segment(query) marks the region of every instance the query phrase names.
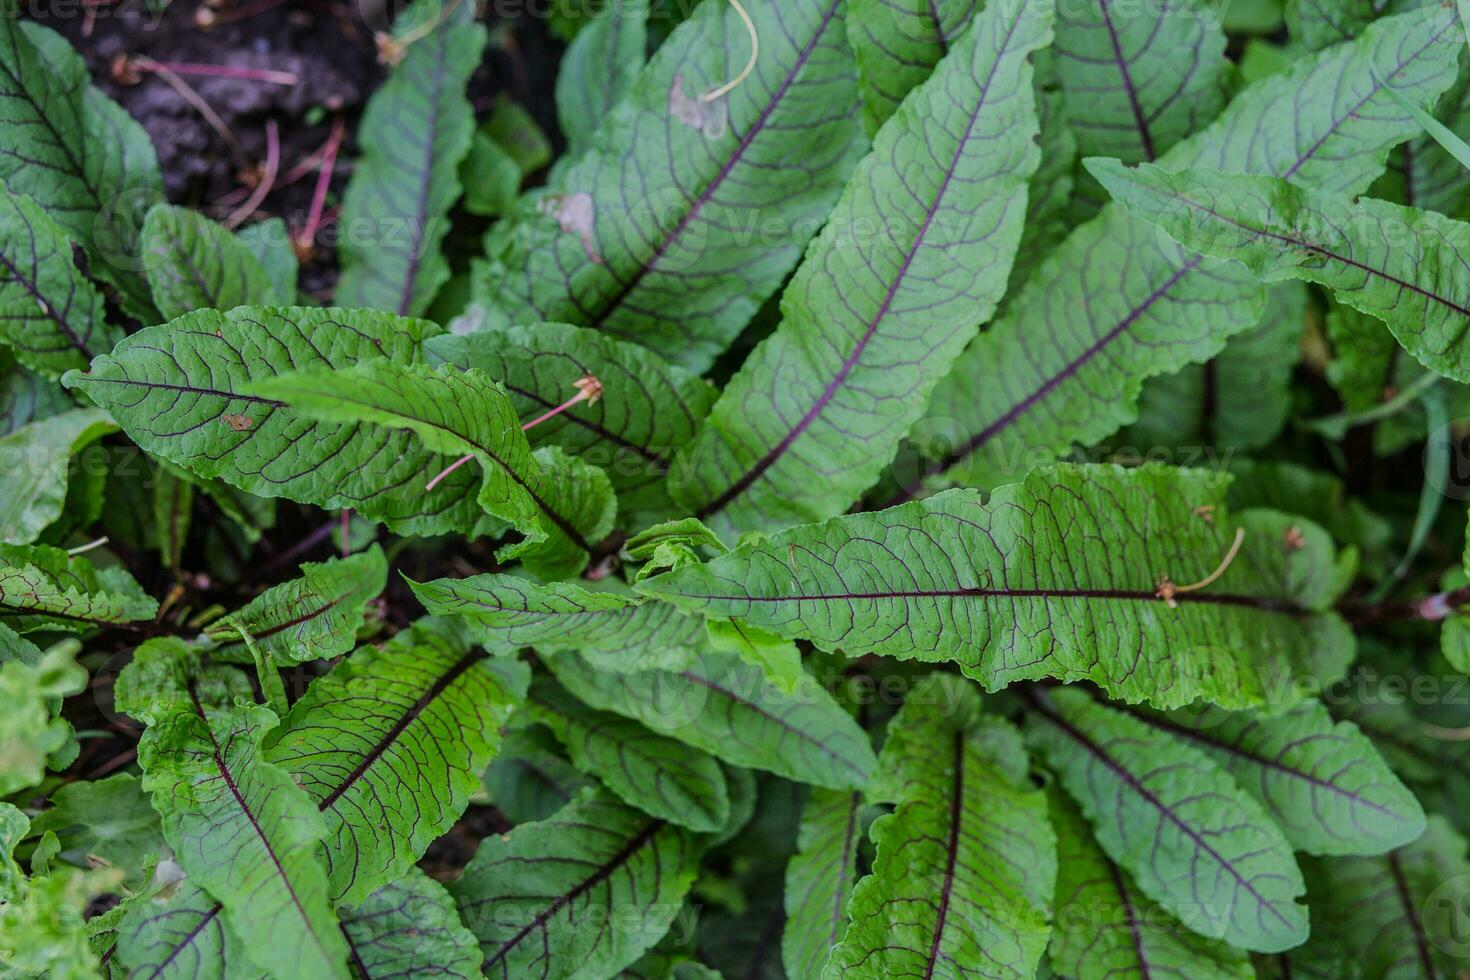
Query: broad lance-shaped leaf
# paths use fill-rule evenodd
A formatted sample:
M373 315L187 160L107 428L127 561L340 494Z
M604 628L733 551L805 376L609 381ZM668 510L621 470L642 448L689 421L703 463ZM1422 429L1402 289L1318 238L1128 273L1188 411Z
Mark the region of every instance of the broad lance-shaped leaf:
M479 937L486 976L507 978L538 977L613 976L651 947L666 933L695 877L702 848L694 834L622 804L605 793L585 794L545 821L522 825L503 835L486 837L461 877L448 885L467 926Z
M158 604L144 593L140 585L121 567L98 569L85 558L69 556L67 552L46 545L20 546L0 545L0 622L20 632L50 629L82 632L93 626L130 623L154 618Z
M577 653L562 653L547 659L547 665L560 682L580 700L597 709L611 711L639 721L651 729L701 749L733 765L770 771L795 781L837 789L863 787L875 761L866 734L809 674L800 686L785 692L770 682L760 670L730 653L706 651L684 669L619 673L598 671Z
M1194 933L1140 891L1135 881L1105 854L1076 805L1053 784L1048 794L1049 819L1057 838L1057 872L1053 930L1047 954L1056 973L1079 980L1111 980L1117 978L1177 977L1192 980L1251 980L1256 976L1247 953Z
M882 129L782 298L783 324L753 353L726 389L672 475L674 498L697 516L734 531L771 529L818 520L844 512L877 477L956 355L990 316L1004 292L1025 216L1028 181L1038 165L1037 122L1029 54L1050 42L1053 8L1049 0L992 0L948 57ZM868 236L857 229L874 221L884 233Z
M342 271L334 299L343 306L381 309L405 315L422 315L451 272L440 248L448 227L448 211L461 194L458 166L469 149L474 128L474 111L465 89L480 60L487 38L485 27L474 22L474 8L441 0L424 0L409 12L436 19L434 27L408 44L403 59L369 101L360 124L362 156L346 189L340 221L343 229Z
M164 835L190 878L222 902L224 920L240 939L248 957L262 969L282 974L348 978L347 950L332 908L328 877L320 857L325 828L321 814L287 771L265 760L260 739L279 722L270 709L241 702L234 706L215 689L202 691L193 652L178 640L163 640L140 647L129 670L137 680L119 681L119 708L150 723L139 743L138 757L145 774L143 783L162 819Z
M266 757L289 774L321 811L326 823L325 847L331 895L336 902L356 904L378 887L401 876L460 816L497 746L522 682L492 665L483 649L469 647L452 634L422 627L400 635L383 648L363 647L313 684L264 744Z
M927 417L914 431L919 446L933 462L922 476L982 486L995 485L1079 444L1093 443L1134 419L1136 395L1143 380L1216 355L1227 338L1259 321L1263 292L1239 266L1218 266L1163 239L1155 228L1110 204L1096 219L1076 229L1037 269L1000 319L957 359L954 370L936 390ZM1243 90L1210 127L1178 144L1159 160L1165 167L1209 166L1231 171L1267 173L1341 194L1360 192L1380 173L1388 148L1421 131L1411 113L1385 86L1420 106L1430 105L1454 80L1464 33L1453 10L1437 7L1377 21L1358 41L1322 52ZM923 477L908 483L909 494L922 490Z
M554 320L588 326L647 346L698 372L706 369L785 279L828 212L865 143L855 113L855 70L846 39L842 0L753 0L745 5L761 43L753 71L736 86L708 101L749 60L750 34L730 4L701 4L659 49L630 92L603 121L590 150L518 206L513 222L499 237L486 304L514 323Z
M1296 696L1296 678L1337 678L1353 656L1353 637L1330 605L1347 583L1325 531L1270 510L1231 513L1224 498L1229 479L1203 470L1056 465L998 490L984 504L978 491L958 490L877 513L852 515L781 532L709 562L646 580L639 589L706 615L737 618L788 637L812 640L818 647L933 661L952 661L993 691L1023 679L1091 680L1119 699L1174 708L1201 698L1239 708ZM1223 567L1220 578L1204 588L1161 598L1165 578L1176 587L1196 583ZM1245 531L1240 551L1226 564L1237 527ZM1302 547L1287 547L1288 531L1296 527Z
M433 977L481 980L481 951L476 937L462 923L454 901L442 885L415 867L405 877L375 890L359 907L342 913L342 930L353 956L353 964L361 980L395 977Z
M381 593L387 581L387 562L376 543L369 550L353 556L321 563L306 563L301 566L301 577L267 590L238 611L213 622L203 634L216 645L210 654L214 659L250 662L251 656L239 631L247 632L255 643L278 664L295 663L337 657L350 651L356 643L356 633L363 624L366 604Z
M1082 156L1110 156L1132 161L1153 160L1215 118L1225 104L1232 75L1225 54L1226 37L1213 7L1205 0L1165 0L1139 7L1115 0L1090 0L1059 5L1056 33L1056 68L1065 96L1067 122L1076 135Z
M859 882L849 904L851 922L832 954L826 977L896 976L1021 978L1034 975L1050 937L1050 906L1056 872L1056 839L1048 822L1045 793L1030 784L1025 746L1011 723L982 715L979 691L955 675L933 675L917 684L891 724L869 795L871 800L898 804L895 811L875 820L870 833L878 848L871 875Z
M1314 867L1312 898L1315 918L1325 936L1363 976L1411 980L1447 980L1460 974L1470 947L1462 927L1464 910L1470 899L1470 862L1466 858L1466 841L1442 816L1430 816L1427 830L1418 840L1382 857L1337 859L1320 863Z
M1171 236L1209 255L1240 260L1267 281L1298 278L1330 287L1338 301L1383 320L1403 346L1428 368L1457 381L1470 382L1470 357L1462 343L1470 323L1470 308L1465 297L1470 280L1465 258L1470 249L1470 225L1427 211L1364 198L1354 202L1340 195L1310 192L1281 180L1200 169L1170 173L1146 165L1130 171L1111 161L1092 160L1088 167L1133 214L1156 223Z
M1182 710L1165 715L1139 713L1134 717L1205 752L1271 814L1295 849L1322 855L1379 854L1417 839L1424 829L1424 812L1418 801L1391 771L1367 737L1348 721L1335 723L1322 705L1309 702L1281 715Z
M340 370L380 359L408 365L420 359L420 341L435 329L431 324L371 311L288 307L198 311L129 336L110 354L97 358L88 372L72 372L63 380L109 411L135 443L207 480L215 478L263 497L285 497L327 508L348 508L403 533L434 534L471 529L484 514L475 499L481 480L471 467L454 472L429 495L421 489L454 460L425 450L418 436L401 428L317 421L287 408L281 401L250 393L253 385L287 372L319 369Z
M926 80L937 65L961 37L982 5L978 0L850 0L848 32L859 72L864 121L869 134L875 133L894 114L907 94Z
M557 69L555 98L560 129L567 138L571 155L579 154L592 145L593 136L614 107L633 87L646 58L649 0L620 0L593 16L566 48Z
M787 976L795 980L820 980L831 950L841 939L847 923L847 905L856 876L858 852L867 817L862 792L813 788L803 808L797 852L789 861L785 881L785 909L787 917L782 934L782 960Z
M8 795L39 783L45 775L47 759L63 748L73 737L72 725L57 716L61 698L85 689L88 674L75 663L75 651L59 647L49 652L34 665L18 659L0 663L0 695L6 708L0 719L0 795Z
M8 544L27 544L37 539L47 527L63 516L68 492L69 468L74 455L118 428L105 411L94 409L78 409L33 422L0 439L0 540Z
M590 711L552 683L536 683L527 694L526 709L531 717L547 726L564 745L577 768L601 780L608 790L626 803L660 819L700 832L719 831L731 814L724 776L718 763L705 753L676 741L653 734L641 725L607 712Z
M1191 931L1250 950L1274 953L1301 944L1308 935L1307 908L1297 901L1306 888L1288 842L1271 816L1203 753L1130 717L1100 704L1079 689L1061 689L1035 697L1028 735L1093 826L1097 840L1109 857L1131 875L1143 892L1177 917Z
M604 469L628 507L668 507L664 482L673 452L691 441L718 396L711 384L649 350L588 329L547 322L528 327L481 330L464 335L442 334L424 344L430 359L441 358L464 369L477 369L502 382L520 417L530 421L565 402L577 393L576 382L594 376L602 385L602 396L594 403L583 402L530 429L527 434L533 446L555 444Z
M280 291L252 251L229 229L188 208L157 203L147 214L143 225L140 243L152 299L165 321L202 308L226 310L239 306L290 304L294 299L294 291Z
M123 335L122 330L105 322L103 298L73 262L72 243L55 219L33 200L0 185L0 340L10 347L21 364L54 378L67 370L86 366L94 355L107 352Z
M149 206L162 199L162 182L152 144L141 126L91 84L83 58L57 33L36 23L19 20L8 4L0 17L0 124L10 136L6 153L0 156L0 178L12 192L29 197L87 251L93 273L118 287L129 313L148 321L154 316L146 285L139 274L137 231Z
M464 616L476 624L495 645L510 649L529 645L548 653L560 650L580 650L592 665L600 669L629 671L683 667L704 644L705 626L699 617L687 615L670 604L648 601L634 595L602 591L590 592L573 583L539 583L515 576L489 573L461 579L439 579L424 583L409 582L417 598L431 614Z
M581 555L568 560L571 575L579 572L591 547L590 532L607 523L603 507L585 508L587 502L577 479L553 479L532 452L515 411L502 386L477 370L463 371L447 365L436 370L424 364L407 365L376 359L351 368L286 374L258 383L251 389L257 396L286 403L296 412L325 424L362 425L411 430L427 450L448 456L473 455L484 474L477 500L486 512L525 534L526 541L512 547L515 555L539 552ZM454 499L461 492L456 488L424 490L429 480L406 495L433 501ZM605 476L590 493L594 503L610 503L611 489Z

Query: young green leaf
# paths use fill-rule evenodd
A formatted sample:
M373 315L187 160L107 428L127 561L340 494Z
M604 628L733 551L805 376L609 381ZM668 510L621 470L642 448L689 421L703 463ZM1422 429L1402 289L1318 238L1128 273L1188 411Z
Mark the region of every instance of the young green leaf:
M477 369L501 381L521 418L530 420L567 401L577 390L577 381L592 376L603 385L597 401L585 401L527 430L533 446L556 444L604 468L628 508L666 509L670 506L663 485L673 453L691 441L718 396L712 385L646 349L588 329L561 324L547 324L433 337L424 346L431 360L438 357L463 369Z
M140 243L153 302L166 321L200 308L227 310L238 306L290 304L294 299L294 291L281 292L253 252L228 229L195 211L161 203L150 209L143 224Z
M617 0L603 10L595 14L567 47L558 69L555 91L558 120L569 144L569 154L574 157L588 149L601 125L618 102L631 91L646 58L649 0Z
M1424 809L1378 754L1369 740L1350 722L1335 723L1322 705L1310 702L1280 715L1179 711L1164 715L1139 713L1134 715L1151 727L1204 751L1275 819L1294 848L1311 854L1380 854L1416 840L1424 830Z
M352 650L357 632L363 625L366 604L381 593L387 580L387 562L376 544L366 551L347 558L320 563L306 563L301 566L301 577L267 590L236 612L212 623L203 634L216 645L210 654L216 659L244 661L250 657L239 632L243 629L277 663L297 663L340 656Z
M1352 658L1352 635L1330 606L1345 583L1332 546L1321 529L1270 511L1227 512L1224 496L1228 480L1202 470L1059 465L997 490L984 504L976 491L950 491L925 501L783 531L710 562L646 580L639 589L705 615L739 618L789 637L811 640L820 647L930 661L952 661L993 691L1021 679L1091 680L1117 698L1173 707L1202 698L1238 708L1299 697L1293 683L1302 677L1336 678ZM1291 527L1298 528L1300 549L1285 544ZM1245 532L1238 554L1231 550L1237 527ZM1208 579L1205 588L1178 589Z
M1201 752L1149 729L1142 722L1098 704L1081 690L1065 689L1037 697L1029 736L1087 817L1104 852L1131 875L1143 892L1174 915L1191 931L1250 950L1277 952L1301 944L1308 935L1307 908L1296 900L1306 891L1304 881L1281 830L1264 810Z
M972 0L850 0L849 40L853 47L860 78L864 121L870 135L875 133L894 114L908 93L926 80L937 65L959 41L982 4Z
M955 357L1000 303L1021 234L1029 179L1040 162L1030 54L1050 42L1053 7L1044 0L993 0L938 68L883 127L782 298L783 324L744 362L672 476L674 498L698 517L733 531L774 528L824 519L843 512L874 482ZM859 229L875 221L883 233L868 236Z
M144 593L140 585L121 567L97 569L86 558L69 556L65 551L43 545L24 547L0 545L0 621L20 632L48 629L82 632L94 626L130 623L154 618L158 604Z
M1110 205L1094 220L1077 228L1037 270L1000 319L961 355L949 377L936 390L926 419L914 432L932 463L905 490L917 494L929 478L990 487L1072 447L1097 441L1134 418L1134 401L1143 380L1216 355L1226 339L1259 321L1262 292L1239 267L1205 265L1202 258L1161 239L1156 229ZM1209 128L1176 145L1160 162L1171 168L1202 164L1233 171L1267 173L1336 192L1360 192L1381 171L1388 149L1419 131L1405 107L1383 90L1389 84L1421 106L1432 103L1453 81L1464 35L1454 11L1436 7L1378 21L1355 43L1330 49L1244 89Z
M290 305L296 302L299 271L299 258L292 246L290 233L282 218L270 218L241 228L236 234L237 240L248 248L267 273L280 305Z
M675 669L686 665L703 644L705 628L699 617L685 615L672 605L644 600L637 596L608 592L590 592L572 583L538 583L510 575L484 574L462 579L441 579L423 583L409 582L417 598L431 614L465 616L486 633L492 643L507 649L530 645L545 653L567 650L580 650L598 669L632 671L659 668Z
M217 478L243 490L268 497L282 496L327 508L348 508L403 532L431 534L471 528L483 514L475 498L480 481L474 473L459 471L442 481L433 494L421 493L422 487L453 460L423 449L419 437L400 428L316 421L250 390L267 379L314 368L340 370L381 360L410 365L420 359L420 341L436 328L426 322L363 310L246 307L228 311L198 311L129 336L109 355L98 357L89 371L69 373L63 381L109 411L135 443L207 480Z
M507 834L485 838L461 878L448 885L470 930L479 938L486 976L513 978L535 975L545 977L612 976L633 962L665 934L693 881L702 848L690 832L648 816L603 794L586 794L545 821L519 826Z
M1050 904L1056 872L1055 837L1047 821L1046 795L1029 783L1025 747L1010 723L982 715L978 690L954 675L934 675L917 685L890 726L869 798L898 804L895 811L874 821L871 834L878 848L872 874L858 883L849 905L851 923L833 952L826 976L964 976L970 974L1017 977L1034 975L1051 935Z
M424 628L401 634L381 649L364 647L314 682L264 744L265 756L299 785L324 817L329 892L335 901L351 905L363 900L376 888L401 876L462 813L480 775L498 748L500 732L519 693L488 662L484 650L466 647L448 635Z
M442 885L414 867L405 877L377 889L353 910L342 913L342 930L352 954L352 962L361 980L391 977L439 977L454 980L481 980L481 953L476 937L463 926L454 902Z
M86 686L87 674L75 661L75 649L59 646L48 651L34 666L16 658L0 664L0 702L7 707L0 715L0 796L8 795L37 784L44 778L48 758L61 751L73 737L72 725L57 715L61 697L79 692Z
M705 651L685 669L617 673L597 670L576 653L564 653L548 658L547 665L558 680L584 703L640 721L652 730L695 746L731 764L773 772L793 780L836 789L865 786L874 761L869 742L860 728L809 674L795 690L780 690L757 669L733 654Z
M788 0L748 5L760 47L752 72L731 89L725 84L749 59L752 41L739 13L727 3L700 4L661 48L598 130L593 149L559 172L549 187L528 195L517 208L513 226L501 233L486 301L513 323L560 320L588 326L672 355L674 360L696 371L704 371L783 281L826 214L863 148L854 103L854 71L841 0Z
M1267 281L1298 278L1328 286L1339 301L1383 320L1403 346L1427 368L1461 382L1470 381L1470 366L1461 345L1470 317L1463 295L1470 278L1464 269L1466 249L1470 249L1470 225L1427 211L1365 199L1355 202L1336 194L1311 192L1276 179L1196 169L1170 173L1145 165L1130 171L1110 161L1093 160L1088 167L1133 214L1156 223L1170 235L1207 254L1241 261Z
M13 137L7 153L0 155L0 178L11 192L29 197L87 251L93 273L119 288L127 311L147 322L155 317L144 280L139 275L137 233L147 208L162 198L162 183L154 150L143 128L91 84L83 58L53 30L15 17L8 6L0 18L0 125Z
M718 763L708 755L676 741L653 734L643 726L610 713L587 710L553 683L537 683L532 686L525 702L528 715L547 726L565 746L575 767L601 780L611 792L626 803L660 819L700 832L713 832L724 826L730 814L724 777Z
M440 248L448 228L447 213L461 193L458 169L471 144L475 114L466 92L467 81L479 64L487 37L486 28L475 22L472 5L426 0L417 7L437 19L433 28L407 45L403 59L369 102L362 119L360 143L363 153L345 193L340 221L343 230L342 270L334 298L343 306L372 308L407 315L422 315L451 273Z
M61 849L58 856L76 866L87 866L89 861L99 860L127 875L125 880L132 888L139 886L150 857L166 854L158 817L135 775L121 773L102 779L71 782L51 793L51 806L36 816L31 825L31 835L56 834Z
M812 788L804 806L797 851L788 864L785 883L785 909L787 917L782 934L782 962L791 980L820 980L831 950L842 938L847 922L847 905L857 874L858 852L868 815L861 792Z
M573 800L583 790L596 786L596 780L581 773L565 758L557 741L542 725L528 728L513 728L505 733L501 748L481 778L492 804L513 824L545 820Z
M1133 7L1110 0L1060 5L1056 31L1056 68L1065 98L1067 123L1076 135L1081 155L1117 157L1128 161L1153 160L1216 117L1226 103L1232 75L1225 54L1226 37L1213 7L1205 0L1173 0Z
M15 432L0 439L0 540L7 544L28 544L39 538L44 530L62 517L67 499L70 465L74 456L99 439L118 428L105 411L97 409L77 409L24 425Z
M74 403L61 386L19 364L8 350L0 350L0 436L9 435L28 423L45 419L75 407Z
M105 322L102 296L85 277L73 261L71 240L46 210L28 197L13 193L0 183L0 339L10 346L19 362L52 378L72 368L84 368L95 355L107 352L123 335L121 330Z
M1130 875L1116 865L1095 841L1092 830L1074 803L1054 786L1048 794L1049 820L1057 836L1057 877L1055 897L1055 921L1048 953L1053 967L1059 974L1084 980L1104 980L1115 977L1175 976L1192 980L1252 980L1255 976L1246 953L1194 933L1142 893Z

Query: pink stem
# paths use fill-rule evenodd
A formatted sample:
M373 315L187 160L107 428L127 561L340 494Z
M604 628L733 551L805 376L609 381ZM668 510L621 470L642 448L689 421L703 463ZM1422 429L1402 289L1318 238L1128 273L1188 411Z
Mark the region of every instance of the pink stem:
M298 244L305 248L311 247L315 242L335 166L336 157L345 131L345 125L342 116L337 116L330 137L322 152L322 159L306 225L297 237Z
M578 383L579 390L577 394L563 403L521 426L522 431L526 431L556 416L582 401L594 401L601 395L602 385L589 376ZM465 455L457 460L433 478L426 486L426 492L431 491L452 473L472 460L474 455Z
M284 71L212 64L183 62L161 62L150 59L134 59L133 65L139 70L156 71L162 69L181 75L230 78L239 80L256 81L290 87L299 84L299 78L296 74Z
M266 124L266 150L267 154L264 170L248 199L223 222L227 228L234 229L253 214L272 190L279 167L280 159L280 148L278 127L274 119L267 119Z

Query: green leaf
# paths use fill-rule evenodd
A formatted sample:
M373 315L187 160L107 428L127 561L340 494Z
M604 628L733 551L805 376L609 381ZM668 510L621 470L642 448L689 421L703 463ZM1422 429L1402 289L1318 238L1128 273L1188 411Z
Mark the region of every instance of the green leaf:
M1135 715L1149 725L1205 752L1273 817L1295 849L1327 855L1379 854L1416 840L1424 829L1424 813L1418 801L1392 772L1367 738L1349 721L1335 723L1322 705L1310 702L1281 715L1183 710L1164 715L1144 714Z
M238 306L288 304L294 300L294 291L280 291L253 252L228 229L193 210L160 203L149 210L142 228L141 246L146 265L146 274L155 305L166 321L200 308L227 310Z
M118 428L105 411L97 409L76 409L33 422L0 439L0 540L7 544L28 544L36 540L46 528L62 517L67 498L71 459L94 442Z
M992 691L1024 679L1090 680L1120 699L1174 707L1202 698L1237 707L1298 699L1301 678L1335 679L1352 659L1353 637L1330 606L1345 583L1330 541L1321 529L1268 510L1230 514L1224 505L1228 478L1201 470L1060 465L1032 473L1025 482L1000 488L984 504L976 491L951 491L923 501L784 531L717 559L644 581L640 589L706 616L735 617L787 637L810 640L821 648L954 663ZM1177 586L1201 581L1223 565L1238 526L1245 530L1241 551L1209 587L1176 594L1177 609L1159 597L1164 577ZM1290 527L1299 527L1303 548L1284 546Z
M544 977L611 976L637 959L665 934L693 880L702 848L690 832L627 807L605 794L583 796L544 822L521 825L505 835L486 837L460 879L448 886L468 927L479 937L486 976L511 978L535 975Z
M907 94L926 80L943 57L956 46L982 4L974 0L851 0L849 38L855 53L860 78L864 121L871 136L896 112Z
M883 127L782 298L783 323L750 356L715 405L704 428L674 471L671 490L679 503L719 529L763 531L842 514L875 481L953 360L995 310L1004 291L1022 231L1028 183L1040 160L1029 54L1050 42L1053 7L1042 0L993 0L930 78ZM878 224L883 234L855 232L865 221Z
M13 135L9 151L0 158L0 178L11 192L29 197L86 250L93 273L120 289L127 311L147 322L154 314L140 273L138 231L148 207L162 199L162 183L154 151L146 133L123 109L91 85L85 61L58 34L37 24L22 21L8 12L0 21L0 126Z
M442 885L417 869L411 869L405 877L376 889L358 908L343 914L342 929L353 955L353 963L361 978L429 976L481 980L480 951L476 937L463 926L454 902Z
M593 543L584 535L606 521L599 507L588 522L579 481L558 482L533 457L514 408L501 386L478 371L461 371L448 366L436 370L424 364L407 365L375 359L344 370L317 370L279 376L252 386L255 394L323 424L410 430L422 442L421 459L440 452L448 458L471 454L479 463L483 474L477 500L484 511L524 533L527 541L513 548L516 555L543 552L555 558L568 549L581 553L581 565ZM426 501L455 501L463 491L448 479L426 494L423 489L436 474L430 473L409 495L394 486L395 496L412 496ZM604 487L605 493L593 496L604 502L611 489Z
M852 922L833 951L826 976L1026 977L1035 974L1051 932L1049 907L1056 873L1055 837L1047 821L1046 795L1029 783L1025 750L1017 731L1007 722L982 716L978 691L954 675L935 675L918 684L890 726L869 797L898 804L895 811L876 820L870 833L878 848L872 874L858 883L848 906Z
M1461 382L1470 381L1470 369L1460 345L1470 314L1461 296L1470 276L1459 269L1470 225L1430 212L1363 198L1354 203L1339 195L1311 192L1279 180L1202 170L1169 173L1146 165L1129 172L1112 161L1089 161L1089 168L1134 215L1156 222L1169 234L1210 255L1240 260L1266 281L1297 278L1330 287L1338 301L1385 321L1399 342L1427 368Z
M934 395L926 420L914 431L919 446L932 463L907 484L906 494L918 493L928 481L993 486L1071 449L1071 445L1094 443L1135 418L1134 403L1143 380L1216 355L1227 338L1259 322L1263 294L1242 268L1209 264L1161 237L1154 227L1110 205L1097 218L1079 227L1040 265L1001 317L966 350ZM1453 82L1464 34L1453 11L1439 7L1377 21L1358 41L1298 61L1288 73L1270 76L1243 90L1210 127L1176 145L1160 162L1171 169L1202 164L1232 171L1268 173L1338 193L1361 192L1381 170L1389 148L1419 131L1408 111L1382 89L1388 82L1420 105L1430 104Z
M346 558L301 565L301 577L269 589L236 612L212 623L203 634L217 645L210 654L217 659L244 661L250 658L238 631L243 628L268 656L279 663L297 663L340 656L354 648L357 632L363 626L366 604L381 593L387 580L387 562L376 544L367 551Z
M124 624L153 618L158 606L126 571L117 567L97 569L88 560L45 545L21 547L0 544L0 621L23 633L45 628L81 632L93 626Z
M1225 56L1226 37L1212 4L1204 0L1187 0L1130 8L1103 1L1059 6L1055 47L1057 74L1064 92L1066 117L1082 155L1118 157L1127 161L1154 160L1217 116L1226 103L1231 81L1230 65Z
M862 792L813 788L803 808L798 848L788 864L785 883L785 908L787 917L782 934L782 961L791 980L819 980L832 948L841 940L847 921L846 908L857 874L858 852L867 817Z
M417 436L401 429L317 421L250 391L254 385L291 371L340 370L381 360L410 365L419 359L419 342L436 328L427 323L375 312L289 307L197 312L129 336L109 355L99 357L87 373L71 373L63 380L109 411L135 443L207 480L215 478L265 498L283 496L329 509L351 508L368 520L381 521L400 532L432 534L471 528L482 513L474 498L480 482L473 472L457 471L428 496L418 491L453 460L424 450Z
M117 774L104 779L75 781L58 788L50 797L51 806L32 820L32 835L56 833L61 849L58 855L73 865L85 868L90 860L99 859L127 876L125 880L132 888L139 886L150 857L166 853L158 819L137 777L129 774Z
M19 362L52 378L72 368L85 367L96 354L105 352L123 336L122 330L105 323L102 295L88 282L73 260L71 240L49 212L34 201L0 184L0 339L12 348ZM3 66L0 66L0 92L4 86Z
M290 233L284 221L279 218L271 218L241 228L236 234L237 240L248 248L268 274L280 305L290 305L296 301L299 260L292 246Z
M593 707L633 718L658 733L683 741L734 765L769 771L793 780L838 789L865 786L874 761L866 735L809 674L798 688L789 691L778 688L759 670L732 654L705 651L684 669L616 673L597 670L576 653L562 653L547 659L548 668L576 697Z
M595 133L616 104L631 91L644 64L647 41L648 0L620 0L592 17L567 47L559 64L555 87L555 98L560 129L567 137L570 155L576 156L590 148Z
M610 713L587 710L552 683L536 683L528 693L526 704L529 716L546 725L565 746L575 767L601 780L611 792L626 803L660 819L700 832L718 831L731 815L724 777L717 761L704 753L673 740L655 735L639 724Z
M0 436L9 435L28 423L41 420L71 409L76 405L60 385L18 364L8 350L0 350Z
M49 651L33 666L19 659L6 661L0 667L0 702L7 706L0 718L0 797L39 783L44 778L48 758L63 748L73 737L72 725L58 716L59 699L85 689L87 681L87 672L75 663L75 649L59 646Z
M491 802L514 824L545 820L572 800L582 790L596 785L596 780L583 775L562 755L556 739L542 726L507 730L500 750L483 775L483 783Z
M188 879L138 895L124 903L126 910L117 931L115 957L131 972L125 975L162 980L262 980L269 975L252 963L242 942L227 925L222 907L199 885Z
M311 686L265 743L265 756L294 780L323 814L330 894L335 901L355 905L380 886L401 876L459 818L500 741L499 729L508 718L516 694L487 661L485 651L455 643L450 636L420 628L401 635L382 648L363 647Z
M1196 934L1142 893L1130 875L1114 864L1093 838L1093 832L1073 802L1054 787L1048 795L1050 821L1057 837L1056 920L1048 952L1054 971L1079 980L1104 980L1115 977L1179 976L1197 980L1252 980L1255 976L1246 953Z
M738 73L750 55L750 37L739 14L728 4L702 4L673 33L597 131L592 149L558 172L547 187L526 196L517 208L511 226L495 235L486 301L512 324L554 320L588 326L664 353L696 372L706 369L782 283L828 211L862 150L862 137L852 106L855 87L841 0L790 0L748 6L761 47L754 69L738 86L709 102L702 99Z
M241 940L247 956L262 969L282 974L348 978L347 950L331 906L327 874L320 857L324 830L322 815L284 769L265 761L260 746L263 735L278 723L269 709L243 703L233 708L207 706L190 685L188 702L163 713L145 732L139 744L139 761L145 772L144 784L162 818L164 834L190 878L222 901L224 921Z
M1356 37L1379 16L1374 0L1286 0L1284 13L1286 26L1291 38L1310 51L1317 51Z
M403 59L369 101L358 132L362 154L344 195L340 225L346 232L341 246L342 268L334 299L344 306L373 308L408 315L422 315L451 273L440 248L448 227L448 211L460 196L459 165L471 146L475 114L465 89L479 63L488 36L469 6L426 0L420 5L437 16L436 26L409 44Z
M604 469L629 508L668 508L664 482L674 452L689 443L717 397L715 389L697 376L640 347L594 331L562 324L545 324L434 337L424 345L429 354L466 369L477 369L502 382L520 417L529 422L577 395L577 381L591 375L602 384L601 397L595 402L583 402L527 430L532 446L556 444Z
M488 636L492 644L508 649L531 645L548 654L560 650L579 650L598 669L631 671L655 668L675 668L687 664L702 645L706 627L698 617L685 615L673 606L613 592L590 592L573 583L539 583L509 575L483 574L461 579L440 579L424 583L409 582L416 596L430 613L467 617Z
M1029 736L1093 826L1099 844L1111 859L1130 874L1144 894L1172 913L1191 931L1250 950L1278 952L1301 944L1308 936L1307 908L1297 902L1306 887L1282 831L1265 811L1205 755L1173 738L1153 731L1137 719L1102 706L1078 689L1063 689L1037 699Z

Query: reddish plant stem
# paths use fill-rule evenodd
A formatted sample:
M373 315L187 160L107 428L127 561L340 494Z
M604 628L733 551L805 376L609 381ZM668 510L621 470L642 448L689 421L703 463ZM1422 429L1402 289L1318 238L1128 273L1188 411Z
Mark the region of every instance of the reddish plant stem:
M1434 622L1446 619L1462 606L1470 604L1470 584L1414 600L1344 609L1344 613L1354 625L1388 621L1425 621Z
M332 132L322 152L321 164L306 224L295 237L298 253L308 253L314 247L316 236L320 228L326 199L334 171L337 156L345 131L345 120L339 115L334 121Z

